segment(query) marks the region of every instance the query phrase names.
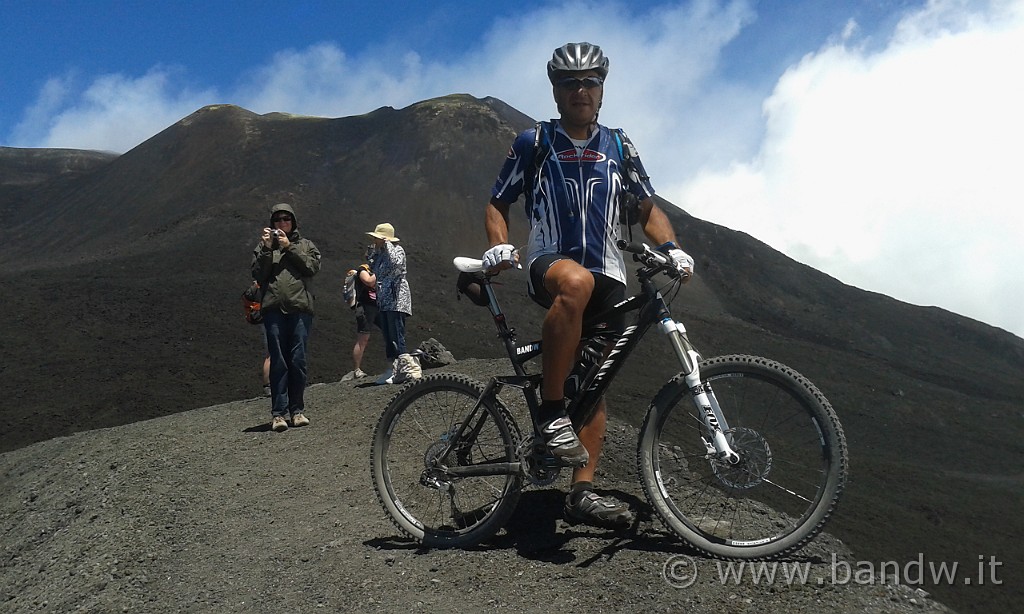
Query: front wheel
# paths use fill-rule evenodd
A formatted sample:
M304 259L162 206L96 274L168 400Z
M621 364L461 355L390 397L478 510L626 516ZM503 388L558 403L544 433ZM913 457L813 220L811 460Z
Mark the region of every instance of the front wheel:
M733 355L709 359L699 365L705 391L717 400L728 426L726 436L739 457L739 462L716 458L710 436L681 374L667 383L654 399L643 424L638 449L638 466L648 500L667 527L705 554L726 559L759 559L776 557L797 550L819 533L837 505L847 475L848 457L845 439L837 415L823 394L801 374L779 363L755 356Z
M401 390L384 411L376 427L371 450L371 468L376 492L382 505L399 529L425 545L435 547L466 547L487 539L501 528L515 508L522 486L517 450L520 439L518 428L508 409L499 401L482 403L475 409L484 387L470 378L454 374L434 374L423 378Z

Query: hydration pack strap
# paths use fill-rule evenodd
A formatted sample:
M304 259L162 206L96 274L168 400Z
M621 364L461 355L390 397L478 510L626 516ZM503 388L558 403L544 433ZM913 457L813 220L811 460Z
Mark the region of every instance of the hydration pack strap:
M638 168L634 161L636 153L631 144L624 144L624 136L621 130L617 128L612 131L625 175L633 182L640 183L649 179L649 177L640 175ZM619 201L620 213L620 223L626 227L629 242L633 242L632 227L639 222L640 204L639 198L625 189Z
M531 166L525 174L526 186L527 191L532 197L533 189L540 181L542 171L544 162L550 154L553 147L553 135L548 135L548 127L552 127L551 122L536 122L535 127L534 156Z

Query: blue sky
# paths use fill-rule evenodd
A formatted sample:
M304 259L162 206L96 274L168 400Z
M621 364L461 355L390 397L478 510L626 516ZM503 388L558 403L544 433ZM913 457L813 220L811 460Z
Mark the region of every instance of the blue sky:
M0 0L0 146L102 149L124 152L206 104L233 103L259 113L278 112L334 117L362 114L382 106L403 107L427 98L455 92L497 97L538 120L556 114L543 67L553 48L572 39L600 43L612 61L601 122L625 128L637 146L658 192L693 215L748 233L846 283L921 305L937 305L1024 336L1024 276L1019 271L1024 255L1023 98L1019 84L1024 65L1024 0L678 0L674 1L362 2L193 2ZM491 186L481 186L482 204Z

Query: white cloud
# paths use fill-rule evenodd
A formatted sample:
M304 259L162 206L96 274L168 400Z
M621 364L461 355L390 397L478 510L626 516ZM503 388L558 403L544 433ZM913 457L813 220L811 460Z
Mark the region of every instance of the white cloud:
M1024 12L1021 3L996 3L988 13L967 10L962 3L934 1L922 12L905 18L887 48L872 53L838 43L806 57L782 77L764 107L767 132L758 155L724 172L708 171L679 189L677 203L696 215L750 233L790 255L849 283L917 304L938 305L1024 335L1024 316L1018 307L1024 299L1024 277L1015 272L1024 255L1020 237L1024 237L1024 183L1019 178L1019 144L1024 138L1024 94L1016 81L1024 51Z
M713 135L735 131L717 129L687 109L688 105L724 104L736 109L757 107L748 101L737 103L736 86L705 90L719 51L754 15L743 1L722 6L710 0L698 1L644 11L618 2L569 2L534 10L513 19L499 19L482 36L480 44L464 56L441 64L413 49L386 43L363 50L357 58L346 53L338 44L329 42L277 52L269 61L246 72L231 89L190 91L173 82L185 78L185 69L174 71L158 66L139 78L117 74L98 76L84 91L68 91L59 106L49 104L50 117L43 112L24 122L15 140L29 146L100 147L117 151L126 150L207 103L235 103L261 114L274 111L334 117L361 114L387 104L399 108L427 98L455 92L498 97L532 117L546 118L556 113L543 69L552 49L572 39L598 41L612 58L612 74L601 121L626 126L635 142L653 142L683 129L714 139L721 147L686 147L687 167L704 158L700 153L728 149L736 139ZM577 24L567 35L566 22Z
M26 110L24 118L14 129L14 141L35 143L47 138L51 125L52 118L57 115L71 94L73 79L72 75L68 74L61 77L53 77L46 80L35 103Z
M321 43L304 50L288 50L277 53L268 64L255 70L245 78L235 97L238 104L259 113L279 111L308 115L334 117L361 114L385 105L403 107L428 97L451 93L433 82L437 76L450 83L457 70L426 64L418 54L406 49L379 47L357 59L349 57L333 43Z
M137 79L118 74L109 74L98 77L80 93L74 91L71 77L49 79L36 103L15 130L15 142L29 141L31 147L63 147L124 152L204 105L216 102L216 93L211 90L195 92L185 89L178 91L174 78L176 71L158 66Z

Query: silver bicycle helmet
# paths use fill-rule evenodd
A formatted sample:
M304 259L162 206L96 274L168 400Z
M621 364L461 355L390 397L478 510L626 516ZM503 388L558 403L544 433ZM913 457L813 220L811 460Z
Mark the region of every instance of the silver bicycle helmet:
M550 81L554 82L556 75L563 72L570 72L592 70L596 71L602 79L606 78L608 71L609 61L604 55L600 47L586 42L568 43L556 49L553 53L552 59L547 63L547 71Z

